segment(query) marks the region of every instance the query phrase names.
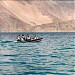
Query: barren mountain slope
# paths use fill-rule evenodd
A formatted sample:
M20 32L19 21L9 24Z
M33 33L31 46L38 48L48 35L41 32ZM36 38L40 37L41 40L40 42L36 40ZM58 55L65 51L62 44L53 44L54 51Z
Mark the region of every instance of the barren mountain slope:
M69 20L71 21L67 21L63 22L65 21L61 22L57 22L45 24L40 25L36 26L35 26L31 28L30 29L31 32L75 32L75 20Z
M75 2L73 1L64 1L48 0L1 0L0 3L0 31L12 32L15 31L13 32L19 31L17 32L22 31L75 31L75 24L73 22L75 19L75 11L74 4Z
M52 22L52 19L48 18L48 16L44 16L40 13L42 12L39 12L37 7L35 6L37 5L31 5L26 2L26 4L24 5L22 4L18 1L11 1L13 0L9 1L10 0L6 1L2 1L1 4L11 12L15 15L21 20L33 26L33 25L38 24L43 24L41 23L45 24L43 23L48 23ZM24 2L25 2L25 1L24 0Z
M75 2L73 1L65 1L61 0L63 1L51 0L31 0L33 1L29 0L25 0L27 1L21 0L23 1L19 1L17 2L24 4L22 5L26 5L26 3L30 4L31 5L35 5L39 11L41 13L42 13L43 16L47 16L51 19L52 19L53 22L58 21L63 21L61 20L65 21L63 20L67 21L65 20L71 20L75 19L75 15L73 14L75 14L75 10L74 6Z
M13 32L20 31L18 32L23 31L27 31L31 26L28 24L24 22L19 19L13 14L11 12L1 5L0 6L0 31L3 32Z
M75 9L74 11L74 5L73 1L60 1L46 0L40 1L42 0L14 0L16 1L10 0L4 0L0 2L2 3L1 4L11 12L15 15L21 20L28 23L29 24L33 25L37 24L38 25L42 24L49 23L56 21L69 20L73 20L74 18Z

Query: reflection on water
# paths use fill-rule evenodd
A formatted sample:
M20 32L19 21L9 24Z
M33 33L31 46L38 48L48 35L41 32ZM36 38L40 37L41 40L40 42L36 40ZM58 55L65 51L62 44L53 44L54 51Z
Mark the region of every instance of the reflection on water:
M16 75L55 75L53 74L60 75L74 75L75 71L74 69L75 63L75 56L74 52L75 48L75 43L74 41L75 37L74 33L70 33L66 34L67 33L60 33L62 34L58 33L59 34L53 33L37 33L38 36L43 37L43 40L41 42L37 43L18 43L13 41L16 40L12 38L12 36L16 38L16 36L20 33L11 33L13 34L6 33L8 34L2 33L4 34L0 34L1 35L0 38L2 38L0 42L0 75L13 75L11 74ZM4 39L3 36L6 36ZM33 32L32 35L34 34ZM11 40L10 42L8 41ZM10 39L11 38L13 39Z

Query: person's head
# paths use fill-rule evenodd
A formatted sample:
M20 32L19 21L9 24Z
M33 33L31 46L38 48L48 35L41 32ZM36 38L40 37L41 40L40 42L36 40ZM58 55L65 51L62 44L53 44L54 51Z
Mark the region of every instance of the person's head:
M24 34L21 35L24 36Z

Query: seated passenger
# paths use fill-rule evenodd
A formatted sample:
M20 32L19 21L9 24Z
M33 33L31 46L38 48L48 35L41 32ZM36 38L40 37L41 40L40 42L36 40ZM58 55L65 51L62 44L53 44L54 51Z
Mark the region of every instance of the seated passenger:
M30 36L27 36L27 39L31 39Z
M21 39L20 35L18 35L17 40L20 41Z
M34 39L38 39L37 35L36 37L35 35Z
M25 36L23 35L22 34L21 41L25 41Z
M22 37L25 41L25 36L23 35L22 36Z

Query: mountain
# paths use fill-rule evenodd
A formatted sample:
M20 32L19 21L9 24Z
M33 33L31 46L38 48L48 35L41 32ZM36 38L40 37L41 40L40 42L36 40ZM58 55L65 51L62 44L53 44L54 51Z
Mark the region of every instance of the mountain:
M61 22L57 22L45 24L40 25L32 27L31 29L30 27L30 32L74 32L75 30L75 20L69 20L71 21L67 21L63 22L65 21Z
M57 31L59 30L54 28L52 30L52 26L54 26L55 24L56 28L58 28L60 26L59 31L74 31L74 24L72 23L75 19L75 15L74 4L75 2L73 1L62 1L58 0L60 1L52 0L1 0L0 3L0 31L3 32L17 32L32 31L39 31L37 30L42 31ZM68 26L67 28L66 24L67 22ZM64 29L61 27L65 27ZM42 26L43 28L43 29L41 28ZM60 25L58 25L59 23ZM49 30L48 28L49 26ZM62 24L63 23L65 24Z
M5 6L0 5L0 31L3 32L19 32L26 31L32 26L22 21L16 16L4 7Z

